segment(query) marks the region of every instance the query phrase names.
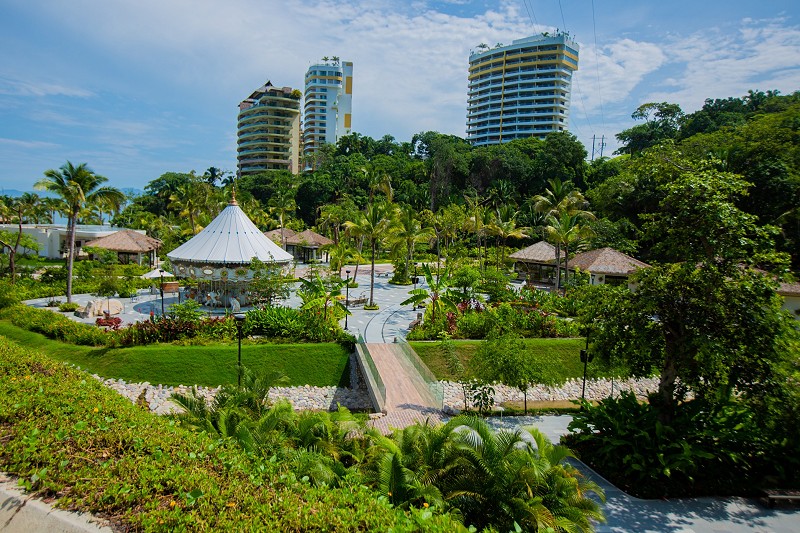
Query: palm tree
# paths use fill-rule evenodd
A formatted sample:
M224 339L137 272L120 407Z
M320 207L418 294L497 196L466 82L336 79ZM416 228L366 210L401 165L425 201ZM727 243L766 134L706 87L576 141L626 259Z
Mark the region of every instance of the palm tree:
M102 199L109 201L115 200L121 203L124 198L124 194L116 188L101 185L109 180L105 177L95 174L84 162L76 166L68 161L57 170L51 169L44 172L45 177L34 185L38 189L43 189L55 193L65 201L68 224L67 279L67 302L72 302L72 277L75 247L75 232L78 214L86 204L96 202Z
M505 261L505 255L507 240L511 238L519 239L528 237L531 228L523 227L517 227L516 222L517 212L510 206L506 205L497 210L497 215L494 221L488 225L487 229L489 233L496 236L500 242L501 246L501 255L498 259L498 267Z
M581 473L564 460L573 455L565 446L552 445L542 433L532 427L526 430L537 447L522 440L522 431L492 431L485 421L476 417L460 416L447 423L462 428L452 434L460 445L463 461L457 475L448 480L442 492L448 503L461 511L466 523L481 529L490 526L500 531L514 530L515 523L524 531L593 531L592 521L604 521L598 503L588 496L593 493L604 499L602 491L595 483L585 480Z
M408 279L410 265L413 261L414 251L416 243L428 241L433 235L433 231L428 227L423 226L416 215L416 211L410 206L405 206L398 211L398 216L396 225L389 239L392 244L405 250L405 265L403 275L404 279Z
M386 202L369 203L365 212L360 212L356 220L346 222L346 226L356 237L360 236L365 238L369 241L371 252L370 297L369 307L374 307L374 290L375 262L378 246L389 233L393 226L395 218L393 213L394 209L393 205Z
M570 246L584 238L591 236L592 231L589 227L580 224L582 219L594 220L595 216L585 211L581 211L573 214L562 213L558 216L549 215L547 219L549 224L545 229L549 239L556 247L556 265L557 269L556 284L556 290L560 289L560 263L559 250L563 247L565 262L565 284L568 280L568 263Z
M197 223L197 219L208 207L207 202L209 195L209 187L205 182L196 182L184 183L177 187L174 193L170 195L170 209L178 213L180 217L188 217L190 225L189 234L196 235L199 231Z
M527 202L533 205L535 211L549 215L557 215L564 212L571 213L579 212L585 208L588 203L581 192L574 188L571 181L566 181L562 182L559 178L548 180L550 187L546 189L544 195L537 195L529 199Z
M287 185L286 187L279 189L278 193L271 197L267 203L270 213L277 217L281 231L281 246L285 251L286 247L285 224L288 218L296 213L297 209L297 204L295 199L296 189L291 185Z
M378 191L382 192L386 197L388 202L391 202L393 198L393 191L391 183L391 177L389 174L370 165L366 167L362 167L361 170L365 177L369 191L369 203L373 203L375 192Z
M30 193L25 193L19 198L14 198L7 196L0 197L0 212L4 221L10 223L16 219L18 226L18 231L16 236L7 241L0 237L0 248L8 250L9 264L9 268L11 279L11 283L14 284L16 279L16 257L23 235L22 226L27 216L34 211L34 207L31 203Z

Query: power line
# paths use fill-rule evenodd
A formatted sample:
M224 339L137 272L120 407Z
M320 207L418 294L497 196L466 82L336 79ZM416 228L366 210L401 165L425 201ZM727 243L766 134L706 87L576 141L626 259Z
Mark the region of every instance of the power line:
M597 93L600 100L600 105L601 121L604 131L605 129L603 102L602 93L600 83L599 54L598 51L596 27L596 22L594 0L591 1L592 8L593 27L594 41L594 48L596 60Z
M565 34L567 31L567 29L563 11L561 0L558 1L558 2L562 20L563 27Z
M523 0L523 4L525 7L529 17L533 26L534 32L536 32L536 26L538 26L538 22L536 19L532 4L532 0L528 1L529 0ZM529 7L529 3L531 4Z

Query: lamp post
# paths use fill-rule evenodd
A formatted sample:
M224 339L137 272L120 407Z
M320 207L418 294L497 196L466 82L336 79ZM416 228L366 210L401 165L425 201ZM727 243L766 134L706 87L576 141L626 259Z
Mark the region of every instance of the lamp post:
M414 263L414 276L412 277L413 287L414 285L414 290L416 290L418 281L418 275L417 271L418 263ZM414 304L413 310L416 311L417 309L416 300Z
M238 387L241 388L242 367L241 362L242 329L243 328L243 324L246 318L245 314L240 313L234 315L237 330L238 334Z
M161 302L162 314L161 316L163 317L165 313L164 304L164 295L163 280L163 276L164 272L163 269L159 268L160 282L160 290Z
M588 362L591 362L593 358L593 354L589 354L589 334L587 331L586 340L586 348L580 351L580 359L584 366L583 373L582 396L582 403L585 399L585 389L587 369Z
M347 311L345 315L345 330L348 331L348 325L349 303L349 294L350 274L351 270L346 270L347 277L346 288L346 309Z

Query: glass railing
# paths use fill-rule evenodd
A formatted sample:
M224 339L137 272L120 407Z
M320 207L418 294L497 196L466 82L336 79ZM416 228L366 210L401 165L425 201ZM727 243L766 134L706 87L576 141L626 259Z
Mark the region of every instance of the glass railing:
M386 390L385 385L378 371L375 363L366 345L364 338L359 334L357 348L357 353L362 357L362 365L367 374L367 379L371 381L371 387L376 396L379 405L374 406L380 411L383 411L386 401Z
M438 409L443 409L444 393L443 386L433 373L404 339L402 340L398 339L397 343L401 348L402 353L406 359L420 375L427 386L433 398L435 405Z

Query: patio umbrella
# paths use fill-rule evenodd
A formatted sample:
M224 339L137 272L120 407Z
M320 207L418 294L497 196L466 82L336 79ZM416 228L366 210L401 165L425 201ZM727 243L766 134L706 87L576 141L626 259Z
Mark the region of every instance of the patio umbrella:
M159 279L163 277L175 277L172 273L159 269L155 269L141 276L141 278L146 279Z

